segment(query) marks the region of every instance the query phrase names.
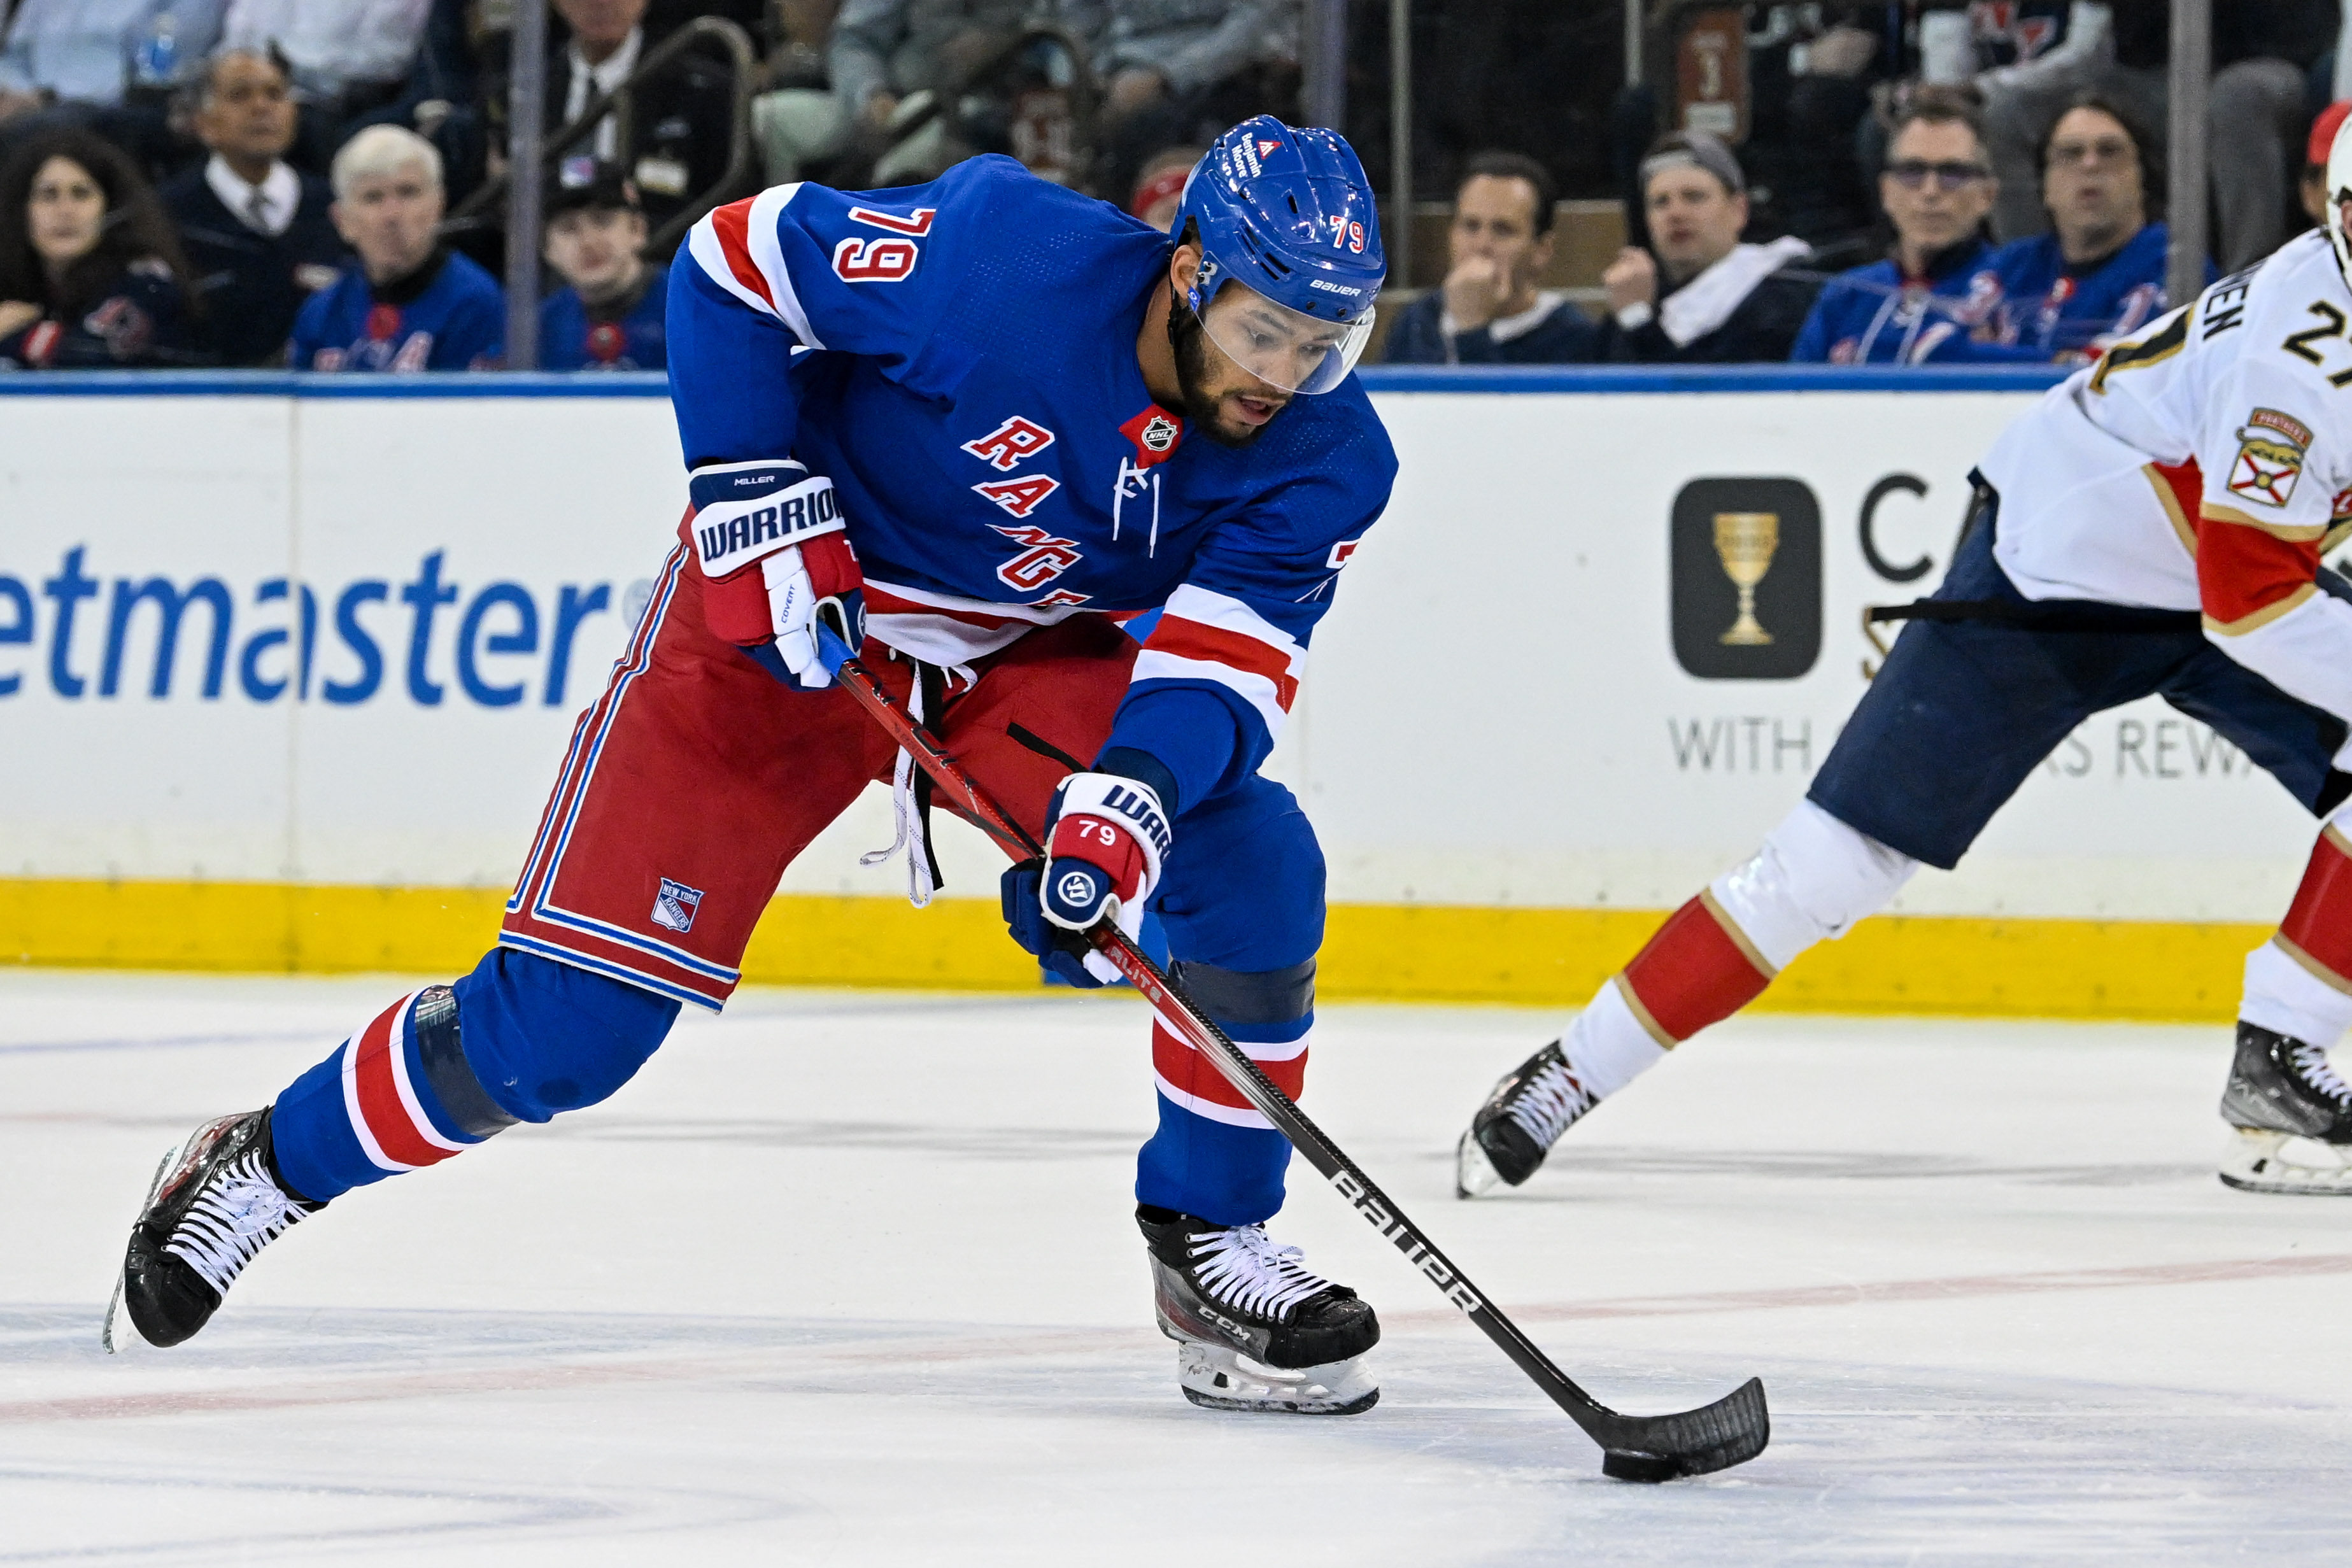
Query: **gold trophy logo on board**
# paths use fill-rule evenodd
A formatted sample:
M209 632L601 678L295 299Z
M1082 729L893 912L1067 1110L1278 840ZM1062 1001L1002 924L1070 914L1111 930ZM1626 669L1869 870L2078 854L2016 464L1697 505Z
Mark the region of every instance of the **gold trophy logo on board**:
M1769 645L1774 640L1755 615L1755 593L1769 570L1780 538L1779 515L1766 512L1720 512L1713 517L1714 546L1724 570L1739 593L1737 620L1717 640L1723 644L1747 646Z

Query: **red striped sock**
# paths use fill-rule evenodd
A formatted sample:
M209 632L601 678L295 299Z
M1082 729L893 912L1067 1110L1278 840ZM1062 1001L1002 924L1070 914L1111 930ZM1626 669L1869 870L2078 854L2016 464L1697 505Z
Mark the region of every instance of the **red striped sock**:
M1764 990L1775 973L1709 894L1703 893L1672 915L1623 971L1622 988L1637 1017L1662 1045L1675 1044L1738 1010Z
M2315 844L2300 885L2274 940L2305 965L2330 979L2338 989L2352 990L2352 843L2332 824L2324 830Z

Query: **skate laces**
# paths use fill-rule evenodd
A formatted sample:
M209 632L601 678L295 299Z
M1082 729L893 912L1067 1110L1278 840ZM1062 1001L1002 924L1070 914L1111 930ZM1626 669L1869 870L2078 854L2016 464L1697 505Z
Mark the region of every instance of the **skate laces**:
M1332 1288L1330 1282L1303 1267L1303 1250L1297 1247L1276 1247L1258 1224L1193 1235L1191 1239L1191 1257L1195 1275L1202 1290L1238 1310L1279 1321L1287 1318L1298 1305L1322 1291Z
M2305 1084L2341 1105L2352 1105L2352 1088L2336 1071L2323 1048L2299 1040L2293 1042L2289 1054L2291 1065Z
M1508 1114L1542 1147L1548 1149L1573 1121L1593 1106L1598 1100L1575 1079L1559 1057L1552 1057L1517 1090L1507 1107Z
M257 1152L249 1152L230 1164L203 1187L163 1249L183 1260L215 1291L224 1295L246 1265L265 1246L306 1216L308 1210L293 1201L268 1175Z

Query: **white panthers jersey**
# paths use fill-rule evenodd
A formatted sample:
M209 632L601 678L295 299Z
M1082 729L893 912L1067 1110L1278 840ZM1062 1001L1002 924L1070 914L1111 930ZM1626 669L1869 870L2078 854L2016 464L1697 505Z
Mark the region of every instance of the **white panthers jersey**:
M2202 611L2208 632L2222 649L2291 694L2352 720L2352 606L2319 592L2314 581L2321 553L2352 527L2352 294L2324 235L2314 231L2291 241L2260 265L2210 286L2194 304L2168 313L2069 378L2001 433L1979 467L2000 496L1995 558L2025 596Z

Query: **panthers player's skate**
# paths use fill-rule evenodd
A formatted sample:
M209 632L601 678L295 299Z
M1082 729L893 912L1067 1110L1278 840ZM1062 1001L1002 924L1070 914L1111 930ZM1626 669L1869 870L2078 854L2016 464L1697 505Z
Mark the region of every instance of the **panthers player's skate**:
M2220 1107L2228 1128L2219 1174L2223 1184L2252 1192L2352 1195L2352 1089L2333 1069L2325 1050L2243 1020L2238 1027L2235 1056Z

